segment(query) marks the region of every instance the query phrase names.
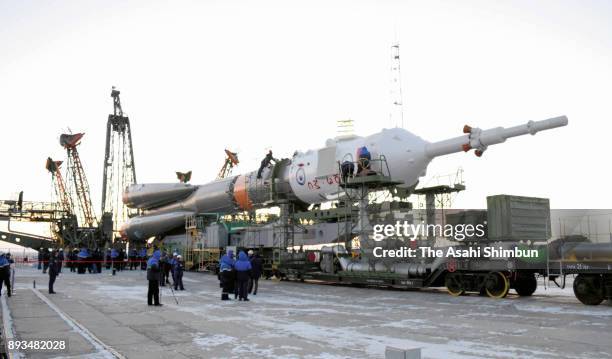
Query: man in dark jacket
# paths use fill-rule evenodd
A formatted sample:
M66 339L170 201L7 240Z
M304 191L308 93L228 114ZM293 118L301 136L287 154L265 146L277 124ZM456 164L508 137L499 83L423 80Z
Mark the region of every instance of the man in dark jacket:
M49 266L50 254L49 249L44 249L43 252L42 256L43 260L43 274L46 274Z
M10 252L6 254L6 258L9 264L9 277L10 287L11 289L9 295L11 294L15 287L14 283L15 279L15 263L14 258L13 260Z
M49 264L48 268L49 274L49 281L48 286L49 294L54 294L56 293L53 288L56 278L58 274L58 267L57 252L54 250L50 255L48 264Z
M156 250L148 261L147 264L147 272L148 288L147 301L149 305L161 306L162 304L160 303L159 296L160 261L161 254L159 250Z
M119 251L118 262L119 260L119 265L118 267L120 271L123 271L125 267L126 252L123 248Z
M38 254L38 268L39 270L42 269L43 255L43 250L45 250L41 247L39 247Z
M119 256L119 252L116 248L112 248L111 251L111 261L113 272L114 275L118 269L119 271L119 259L118 261Z
M147 251L144 247L140 249L139 254L140 266L141 270L146 270L147 264Z
M62 248L60 248L58 253L57 254L57 260L58 274L62 272L61 271L64 259L64 253Z
M72 251L68 249L65 254L66 266L72 273Z
M111 267L112 260L111 257L111 250L109 249L107 249L105 255L105 267L108 271Z
M184 286L182 281L184 269L184 263L181 255L177 255L176 259L173 262L173 266L172 270L173 278L174 290L184 290Z
M76 272L77 270L78 251L77 249L74 249L71 253L69 257L70 261L70 271L72 272Z
M169 278L170 278L170 274L172 267L172 257L170 253L164 252L163 258L165 258L166 259L162 261L163 263L163 274L165 282L163 283L169 285L171 284Z
M101 273L102 269L103 258L101 250L98 248L97 247L94 254L96 263L97 273Z
M249 251L252 255L250 260L252 269L251 281L249 283L249 287L248 294L253 293L253 295L256 295L258 290L258 281L262 274L263 270L263 265L261 257L256 253L252 254L252 251Z
M159 269L160 273L160 277L159 282L160 280L160 286L165 286L167 280L168 280L166 276L166 265L168 260L167 255L165 251L162 253L160 250Z
M269 150L269 151L265 157L261 162L260 167L258 170L257 175L257 179L261 179L262 177L262 173L265 168L269 166L272 161L277 162L279 162L273 156L272 150Z
M238 258L234 266L236 273L236 277L238 286L238 290L239 300L249 301L248 296L248 283L251 275L251 271L252 267L250 262L245 252L240 250Z
M7 293L8 297L11 297L11 293L10 270L10 264L4 253L0 253L0 293L2 288L2 284L5 284L7 288Z
M128 260L129 258L129 269L132 270L136 269L138 265L137 259L138 255L136 248L130 248L129 255Z

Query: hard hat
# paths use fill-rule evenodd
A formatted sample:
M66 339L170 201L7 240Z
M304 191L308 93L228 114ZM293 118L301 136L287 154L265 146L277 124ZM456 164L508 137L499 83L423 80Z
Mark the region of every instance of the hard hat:
M177 256L178 259L182 259L182 256L180 255Z
M254 254L253 250L248 250L248 255L253 255Z

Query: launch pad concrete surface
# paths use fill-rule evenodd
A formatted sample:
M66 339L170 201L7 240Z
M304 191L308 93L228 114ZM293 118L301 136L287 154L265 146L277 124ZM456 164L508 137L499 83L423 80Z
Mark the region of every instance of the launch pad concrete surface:
M384 358L386 346L401 348L422 348L422 358L612 358L612 306L603 304L597 307L584 306L574 298L571 289L539 288L534 297L522 298L512 295L501 301L475 295L454 297L441 290L413 291L388 290L267 280L260 280L260 292L248 302L221 301L218 281L215 275L187 272L184 280L187 291L176 291L177 305L168 286L161 289L163 307L146 306L147 283L144 271L123 271L112 277L110 273L77 275L64 268L55 285L56 295L47 294L48 276L32 268L17 268L15 296L3 299L4 321L10 325L16 339L68 338L69 351L64 353L25 353L28 358L68 357L73 358L343 358ZM38 289L32 289L34 280Z

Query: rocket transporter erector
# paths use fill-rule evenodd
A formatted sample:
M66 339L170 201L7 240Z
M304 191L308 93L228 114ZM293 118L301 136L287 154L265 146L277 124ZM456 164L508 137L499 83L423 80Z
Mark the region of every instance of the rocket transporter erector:
M226 214L273 206L282 201L291 201L304 206L338 199L341 177L341 164L349 164L346 168L356 174L359 168L357 154L364 146L373 160L384 158L386 175L401 188L415 188L419 178L425 175L428 164L433 158L457 152L466 152L474 148L476 156L481 156L488 146L501 143L508 138L524 135L567 125L567 117L561 116L541 121L531 121L526 124L507 128L499 127L486 130L464 126L461 136L437 142L428 142L402 128L385 129L378 133L365 137L354 136L328 140L325 147L304 152L296 152L292 159L284 159L264 168L259 179L257 171L218 180L202 185L192 185L183 183L161 184L133 184L124 191L123 201L128 207L141 209L143 214L128 220L121 229L123 237L135 240L142 240L161 235L183 226L187 215L207 213Z

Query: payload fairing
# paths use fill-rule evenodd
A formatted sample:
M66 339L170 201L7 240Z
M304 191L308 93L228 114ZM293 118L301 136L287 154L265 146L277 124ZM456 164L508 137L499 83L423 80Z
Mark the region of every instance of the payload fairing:
M430 143L402 128L385 129L378 133L365 137L354 136L328 140L325 147L304 152L296 152L292 159L284 159L264 168L259 178L257 171L218 180L202 185L192 185L183 183L163 184L133 184L125 190L123 200L126 205L143 211L142 215L129 219L122 228L122 235L128 239L143 240L153 236L158 236L183 226L187 215L209 213L226 214L274 206L281 200L305 205L321 203L338 198L340 181L347 170L353 175L362 170L358 152L365 147L374 167L374 159L384 158L384 162L379 162L380 169L402 188L409 189L417 185L419 178L425 175L428 164L436 157L474 149L477 156L481 156L488 146L501 143L508 138L524 135L567 125L567 117L563 116L540 121L531 121L526 124L507 128L499 127L486 130L465 126L461 136L437 142Z

